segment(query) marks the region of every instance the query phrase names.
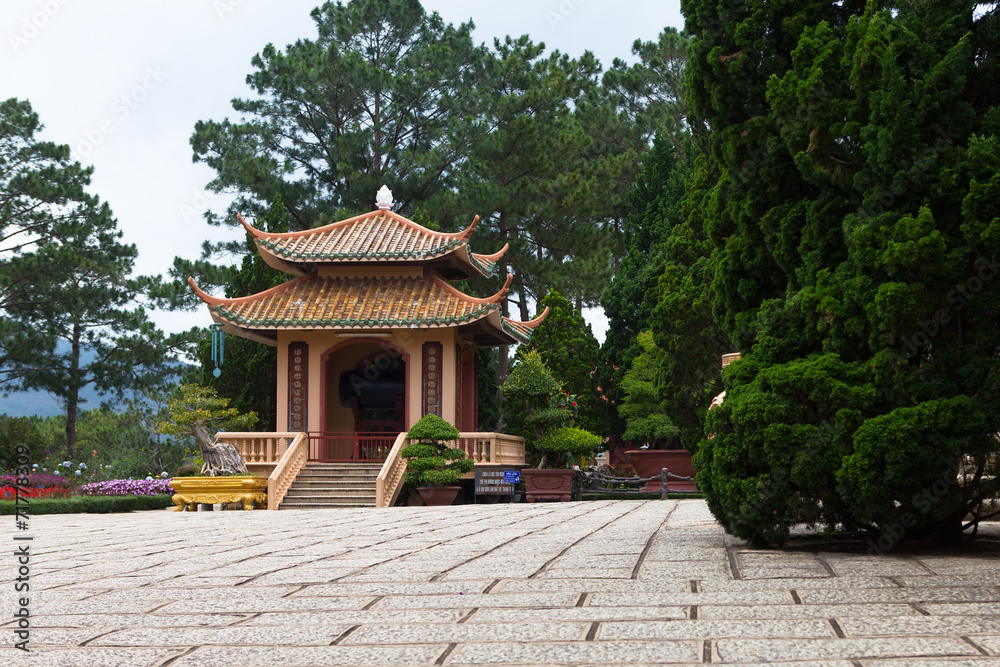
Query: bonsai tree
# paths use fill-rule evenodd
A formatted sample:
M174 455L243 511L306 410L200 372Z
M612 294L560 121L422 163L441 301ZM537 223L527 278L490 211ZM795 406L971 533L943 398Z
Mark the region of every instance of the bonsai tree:
M527 448L533 453L539 455L538 468L553 467L569 467L572 463L572 456L584 456L595 453L602 443L600 437L581 429L572 428L576 407L575 397L563 392L562 386L553 376L537 351L532 350L525 353L512 368L500 391L510 405L504 412L512 417L513 430L525 437Z
M461 449L450 447L446 442L456 440L459 436L459 430L437 415L429 414L420 419L410 430L407 435L409 439L419 441L407 445L401 451L401 455L408 460L406 482L419 487L436 487L456 485L464 474L473 470L475 464Z
M541 468L547 463L552 463L554 468L565 467L570 467L574 461L594 456L602 444L600 436L585 430L569 426L557 428L544 434L536 444L537 449L542 452L542 461L538 467Z
M213 388L192 384L178 386L176 395L169 402L167 419L157 424L156 428L159 433L195 438L202 453L203 463L200 474L210 476L249 474L244 461L235 446L227 443L220 443L209 431L228 430L247 430L259 420L255 412L240 414L237 409L228 407L229 399L220 397Z
M680 431L665 412L665 401L661 400L656 384L656 376L664 353L654 342L652 331L647 329L638 335L637 342L643 351L634 359L631 367L626 373L621 383L622 401L618 406L618 412L626 422L626 429L622 435L625 440L644 443L651 449L680 449Z

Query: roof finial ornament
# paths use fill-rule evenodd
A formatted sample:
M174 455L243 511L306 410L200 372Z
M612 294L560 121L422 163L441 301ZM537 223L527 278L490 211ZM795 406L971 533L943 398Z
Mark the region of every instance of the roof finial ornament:
M392 194L386 185L383 185L376 194L376 203L379 210L390 210L393 205L393 199Z

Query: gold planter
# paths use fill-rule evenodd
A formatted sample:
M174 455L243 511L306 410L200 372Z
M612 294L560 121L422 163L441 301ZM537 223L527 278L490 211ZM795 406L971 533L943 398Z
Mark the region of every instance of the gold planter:
M188 477L174 478L169 485L176 491L171 500L176 506L175 511L183 511L186 506L189 511L195 511L198 503L212 504L234 502L242 502L245 510L252 510L256 506L267 508L267 478L256 476L223 476L221 477Z

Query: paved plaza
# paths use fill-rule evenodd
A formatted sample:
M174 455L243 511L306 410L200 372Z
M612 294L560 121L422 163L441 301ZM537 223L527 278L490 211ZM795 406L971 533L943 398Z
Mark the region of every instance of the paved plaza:
M163 511L115 515L46 515L31 518L30 654L14 649L14 623L6 623L1 665L210 667L348 665L681 665L700 664L868 667L1000 665L1000 559L982 548L959 556L927 550L900 556L808 550L756 550L724 535L701 500L622 501L372 509L178 513ZM4 566L4 619L15 609L13 556ZM991 540L1000 539L1000 524L983 529Z

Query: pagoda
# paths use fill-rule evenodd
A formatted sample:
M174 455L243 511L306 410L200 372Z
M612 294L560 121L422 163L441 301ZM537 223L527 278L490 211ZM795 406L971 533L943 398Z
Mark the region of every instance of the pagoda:
M287 282L258 294L237 298L219 298L208 295L189 279L192 289L207 305L214 321L228 333L278 348L277 431L308 432L316 442L310 445L310 461L380 460L385 446L360 451L358 435L383 433L394 438L426 414L437 414L464 432L476 431L477 348L527 342L546 314L526 323L503 316L502 306L513 278L510 274L498 293L482 299L467 295L449 283L454 280L493 275L508 246L491 255L473 254L468 242L477 225L478 215L465 230L451 234L430 230L392 211L392 195L384 185L377 195L377 210L317 228L289 233L265 233L238 217L267 264L291 276Z

